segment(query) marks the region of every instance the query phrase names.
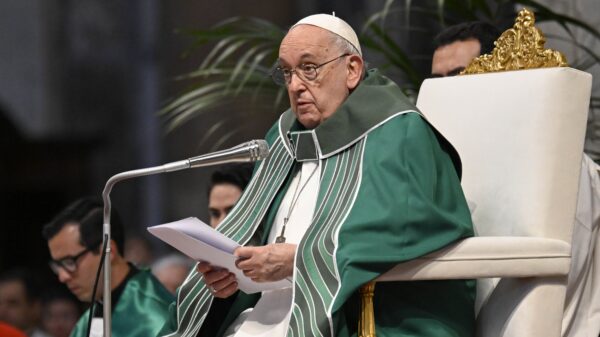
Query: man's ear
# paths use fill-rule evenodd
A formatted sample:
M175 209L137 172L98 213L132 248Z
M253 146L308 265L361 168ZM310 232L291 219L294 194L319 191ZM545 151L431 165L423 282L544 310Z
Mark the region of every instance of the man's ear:
M347 74L348 72L347 81L347 88L351 91L357 87L361 79L363 68L364 62L360 56L355 54L353 54L348 57L347 62Z
M111 252L110 261L113 263L116 257L117 256L122 256L117 247L117 245L115 241L111 239L110 242L110 246Z

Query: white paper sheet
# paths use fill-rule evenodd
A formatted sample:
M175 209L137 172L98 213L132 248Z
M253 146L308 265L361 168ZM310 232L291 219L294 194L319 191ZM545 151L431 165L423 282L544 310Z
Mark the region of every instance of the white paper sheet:
M234 250L240 246L236 242L220 233L196 218L191 217L186 219L147 228L149 232L196 261L204 261L208 262L214 266L224 268L235 274L238 284L239 289L248 294L267 290L285 288L291 286L291 282L286 279L274 282L255 282L244 275L235 265L236 258L233 254Z

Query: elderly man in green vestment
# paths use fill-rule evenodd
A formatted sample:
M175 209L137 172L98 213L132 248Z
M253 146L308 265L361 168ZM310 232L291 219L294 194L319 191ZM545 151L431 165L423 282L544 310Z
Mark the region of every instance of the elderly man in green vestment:
M356 336L360 306L359 288L398 263L416 258L473 234L470 216L459 182L460 162L452 147L422 116L403 94L398 86L375 70L365 71L361 50L356 34L348 24L335 16L319 14L302 19L291 28L281 43L279 51L279 66L273 71L273 80L287 88L291 108L283 113L265 137L270 145L270 156L258 164L253 179L233 210L217 229L243 245L234 252L239 258L236 266L256 282L291 279L291 287L249 295L238 291L236 279L230 272L200 262L179 290L177 303L171 306L171 318L160 334L164 336L290 336ZM474 282L465 280L419 282L393 282L378 285L374 300L377 336L472 336L474 315Z
M59 281L65 284L74 295L84 302L95 302L91 336L103 336L102 311L101 302L103 286L100 284L95 294L93 289L94 281L101 259L103 224L103 204L101 200L93 197L86 197L73 202L44 227L43 234L47 240L52 259L50 265L53 271L57 274ZM111 259L112 337L143 337L156 335L162 326L168 313L168 309L173 297L148 270L140 270L123 258L124 234L119 218L114 213L111 222ZM82 316L71 333L71 337L87 337L89 308Z

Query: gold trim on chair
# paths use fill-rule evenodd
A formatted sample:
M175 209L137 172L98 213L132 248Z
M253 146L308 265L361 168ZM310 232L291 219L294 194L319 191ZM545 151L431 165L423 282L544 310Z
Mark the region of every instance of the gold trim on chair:
M359 293L361 297L361 315L359 321L358 329L359 337L376 337L375 328L374 310L373 303L373 299L376 281L372 281L360 287Z
M513 28L505 30L495 43L495 47L491 54L484 54L474 59L460 75L473 74L515 70L550 67L564 67L568 65L565 56L560 52L549 49L544 49L545 42L545 38L541 30L534 26L535 20L535 14L526 9L522 9L519 13L515 21Z

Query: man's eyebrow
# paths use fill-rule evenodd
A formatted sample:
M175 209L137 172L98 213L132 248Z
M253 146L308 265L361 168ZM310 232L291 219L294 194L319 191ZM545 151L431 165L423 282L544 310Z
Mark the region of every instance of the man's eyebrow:
M54 259L51 255L51 260L56 261L61 261L67 259L71 259L75 256L71 254L68 255L65 255L61 257Z
M437 78L444 77L443 75L436 73L432 73L431 75L430 73L430 78Z
M311 59L316 57L315 55L309 52L304 52L300 55L299 59L302 61L299 63L303 63L306 59ZM278 58L277 61L278 65L287 64L282 58Z
M312 58L316 56L315 55L309 52L305 52L301 54L300 59Z

